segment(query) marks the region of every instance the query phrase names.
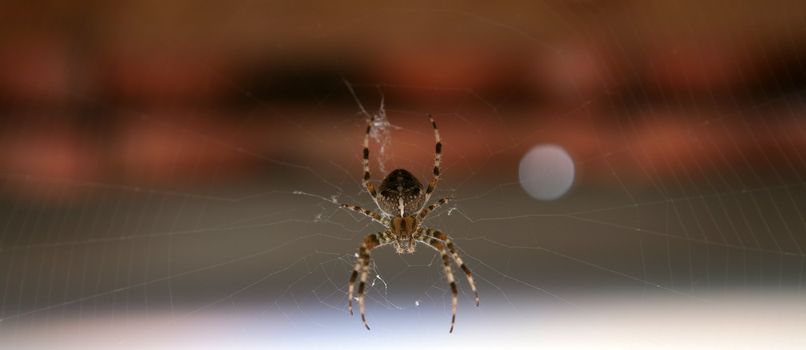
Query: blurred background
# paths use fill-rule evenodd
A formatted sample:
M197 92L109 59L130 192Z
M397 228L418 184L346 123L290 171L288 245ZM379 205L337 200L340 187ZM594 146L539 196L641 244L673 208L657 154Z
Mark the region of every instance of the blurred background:
M713 1L549 0L538 2L309 2L142 0L138 1L10 1L0 5L0 345L15 349L340 348L367 346L402 349L417 346L549 348L800 349L806 347L806 255L806 3L799 1ZM361 184L361 142L369 115L377 115L370 148L373 178L377 181L394 168L408 168L424 183L430 179L434 141L427 114L436 118L444 144L442 178L436 196L455 198L425 222L452 235L480 285L481 306L476 309L462 273L456 273L461 295L455 332L449 335L450 294L437 253L421 245L414 255L398 255L388 247L375 250L367 301L370 333L346 309L346 284L361 237L384 228L336 207L331 200L375 208Z

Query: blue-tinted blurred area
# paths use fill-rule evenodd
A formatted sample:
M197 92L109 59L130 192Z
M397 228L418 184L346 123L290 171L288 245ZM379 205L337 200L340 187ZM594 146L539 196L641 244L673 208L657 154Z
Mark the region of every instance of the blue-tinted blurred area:
M80 1L13 1L0 5L0 348L28 349L71 348L273 348L461 346L535 348L804 348L806 255L806 4L801 1L673 1L589 0L494 3L412 2L126 1ZM476 278L483 302L476 309L462 271L455 267L460 293L456 332L449 336L450 292L438 253L421 244L414 255L397 255L389 246L374 250L366 299L371 332L346 310L346 288L356 249L364 236L384 229L361 215L339 209L332 201L377 208L361 184L361 146L369 115L378 115L370 141L372 177L377 181L394 168L408 168L425 184L432 174L434 141L427 114L436 118L444 147L440 183L434 198L451 197L452 201L424 222L451 235ZM554 152L526 158L531 149Z

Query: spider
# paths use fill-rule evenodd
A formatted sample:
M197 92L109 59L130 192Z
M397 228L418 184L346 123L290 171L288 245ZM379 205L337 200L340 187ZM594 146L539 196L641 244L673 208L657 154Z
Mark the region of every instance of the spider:
M442 145L438 129L433 117L429 115L436 140L433 172L433 176L426 188L406 169L397 169L388 174L377 189L371 181L369 162L369 137L375 117L370 118L363 141L363 185L366 189L381 212L380 214L355 205L341 204L343 208L363 214L386 227L384 231L367 235L358 250L357 257L348 285L348 308L351 316L353 312L353 296L356 279L360 276L358 287L358 303L362 321L368 331L370 328L365 316L365 286L369 272L370 250L389 244L394 246L398 254L413 253L417 242L423 243L438 251L441 255L444 273L449 283L452 296L452 315L450 333L454 330L458 297L458 292L450 263L450 259L465 272L469 286L475 295L475 304L479 306L479 297L471 271L462 261L450 237L445 233L420 225L431 211L447 203L451 199L443 198L426 206L439 180Z

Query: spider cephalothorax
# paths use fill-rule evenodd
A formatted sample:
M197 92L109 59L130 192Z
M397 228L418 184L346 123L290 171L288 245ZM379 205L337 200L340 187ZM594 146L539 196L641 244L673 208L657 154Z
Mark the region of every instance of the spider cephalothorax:
M356 280L360 274L358 286L358 299L361 316L366 328L369 329L365 315L364 290L369 272L370 250L391 243L399 253L413 253L417 242L424 243L441 253L444 273L450 285L452 300L452 316L450 333L454 327L458 296L458 291L450 264L451 260L462 269L475 296L476 305L479 306L479 298L471 272L463 262L456 250L452 240L445 233L422 226L422 222L432 210L448 202L449 198L443 198L425 207L439 180L442 146L438 129L434 119L429 115L436 141L433 174L432 179L425 188L410 172L404 169L393 170L382 182L378 191L371 181L369 162L369 136L375 118L370 119L364 138L362 163L364 171L363 184L384 215L354 205L342 204L341 207L361 213L386 227L384 231L366 236L358 251L357 260L350 278L348 288L348 309L352 315L352 301Z

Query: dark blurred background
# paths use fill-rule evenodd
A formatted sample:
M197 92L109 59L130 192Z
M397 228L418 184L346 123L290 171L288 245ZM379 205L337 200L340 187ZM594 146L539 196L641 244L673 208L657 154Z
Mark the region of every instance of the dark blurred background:
M19 348L296 348L355 344L407 348L418 345L589 348L798 348L803 347L806 221L806 4L801 1L672 1L586 0L496 3L474 2L308 2L143 0L139 1L13 1L0 4L0 347ZM368 114L380 114L390 123L372 135L373 177L378 180L395 167L410 169L425 182L432 165L433 137L425 115L436 117L445 147L440 195L456 199L426 223L452 234L477 277L483 305L476 310L460 274L461 298L456 334L448 337L450 299L437 254L423 246L412 256L398 256L390 249L377 249L368 302L370 333L346 313L346 282L360 238L383 228L337 208L328 199L374 206L360 185L360 146ZM556 175L554 162L523 165L524 155L536 145L556 145L573 160L573 186L558 199L534 198L524 191L530 179ZM395 340L400 328L423 338Z

